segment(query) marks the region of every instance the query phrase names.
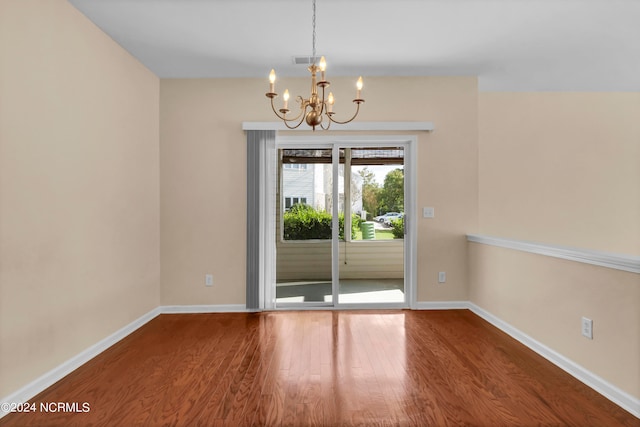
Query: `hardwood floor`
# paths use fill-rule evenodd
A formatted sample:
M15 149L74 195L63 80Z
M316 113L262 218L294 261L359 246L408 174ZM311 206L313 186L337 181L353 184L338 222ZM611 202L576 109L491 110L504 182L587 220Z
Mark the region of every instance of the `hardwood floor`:
M216 314L161 315L34 398L37 412L9 414L0 420L0 426L293 426L598 426L640 426L639 420L467 310L451 311L323 311ZM76 403L79 411L88 402L89 412L42 412L39 405L54 402Z

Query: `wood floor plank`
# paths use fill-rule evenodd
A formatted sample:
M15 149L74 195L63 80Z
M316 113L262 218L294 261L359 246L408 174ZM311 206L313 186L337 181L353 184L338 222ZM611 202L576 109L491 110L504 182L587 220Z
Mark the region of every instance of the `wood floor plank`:
M640 427L640 420L467 310L447 311L322 311L171 315L161 315L35 397L31 402L89 402L91 411L84 413L58 411L10 414L0 419L0 427L27 426L324 426L557 426L600 427L617 426Z

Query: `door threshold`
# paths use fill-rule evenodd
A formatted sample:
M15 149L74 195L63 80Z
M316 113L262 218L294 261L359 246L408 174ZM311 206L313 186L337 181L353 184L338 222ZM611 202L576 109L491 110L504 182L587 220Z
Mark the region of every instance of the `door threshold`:
M280 304L276 304L274 310L278 311L295 310L372 310L397 310L410 309L410 305L403 303L377 303L341 304L337 306L331 305L309 303L311 304L291 303L282 303Z

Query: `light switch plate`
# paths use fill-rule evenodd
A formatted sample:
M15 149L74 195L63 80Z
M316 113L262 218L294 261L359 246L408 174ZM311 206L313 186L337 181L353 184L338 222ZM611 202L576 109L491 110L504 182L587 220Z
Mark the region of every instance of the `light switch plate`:
M434 218L435 214L435 209L432 207L423 207L423 217L426 218Z

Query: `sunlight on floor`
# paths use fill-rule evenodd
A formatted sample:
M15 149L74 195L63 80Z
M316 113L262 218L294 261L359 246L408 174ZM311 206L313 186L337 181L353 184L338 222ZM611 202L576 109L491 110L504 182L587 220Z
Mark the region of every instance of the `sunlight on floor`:
M340 295L339 300L340 303L400 303L404 302L404 293L400 290L397 289L393 290L387 290L364 292L358 293L344 294ZM305 303L305 296L295 296L293 297L283 297L277 299L277 303ZM333 300L332 295L325 295L324 302L332 302Z
M293 297L287 297L277 298L276 302L279 303L304 303L305 301L305 297L303 296L295 296Z
M405 303L404 279L344 279L339 281L339 303L344 304L373 303ZM277 294L276 303L297 304L329 304L333 303L332 286L331 281L298 281L292 282L278 283L276 290Z

